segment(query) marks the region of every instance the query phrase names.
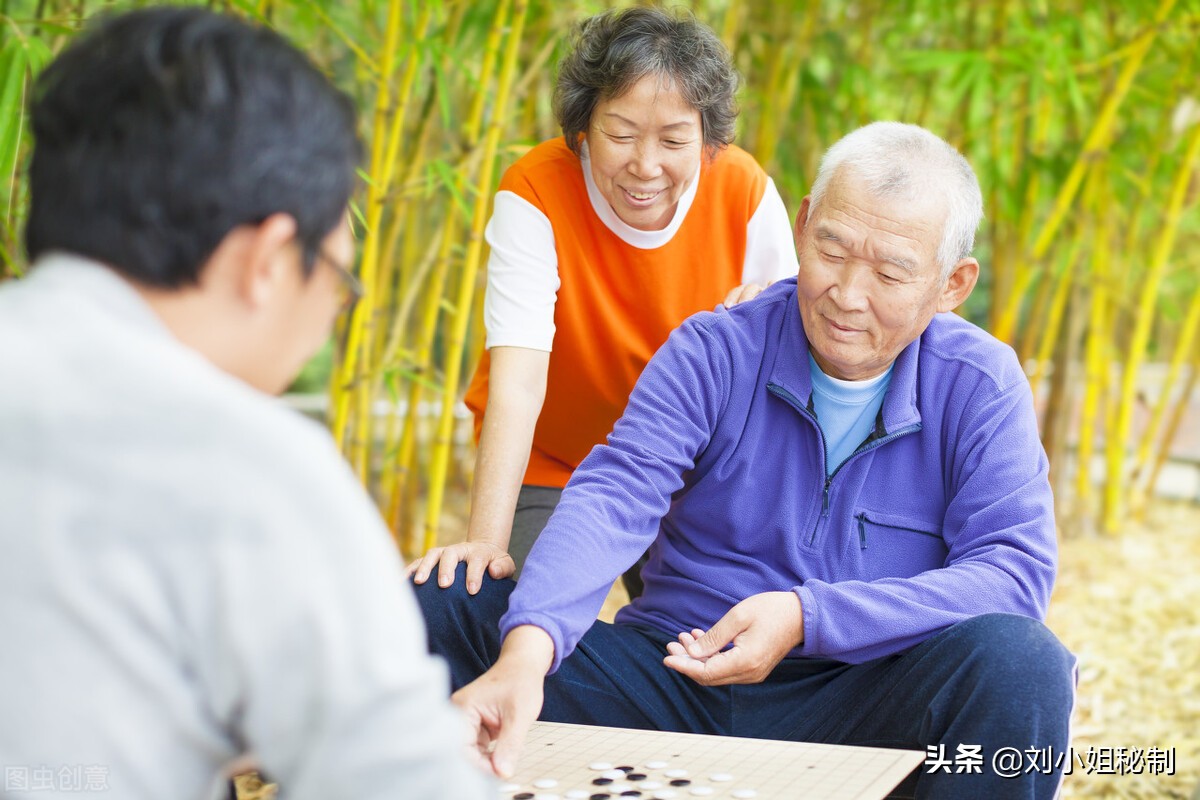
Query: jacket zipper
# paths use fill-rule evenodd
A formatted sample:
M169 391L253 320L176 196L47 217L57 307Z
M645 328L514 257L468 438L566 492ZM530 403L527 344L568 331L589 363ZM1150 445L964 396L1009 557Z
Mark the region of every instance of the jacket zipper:
M836 467L824 480L822 491L822 511L810 536L809 545L813 544L821 524L829 516L829 500L832 483L834 478L842 468L854 458L862 454L902 436L919 431L922 427L920 423L915 423L860 446ZM827 447L823 431L815 415L791 393L776 384L768 383L767 387L768 391L784 400L809 419L815 426L821 442L821 468L824 473ZM864 514L859 514L860 544L865 549L865 531Z

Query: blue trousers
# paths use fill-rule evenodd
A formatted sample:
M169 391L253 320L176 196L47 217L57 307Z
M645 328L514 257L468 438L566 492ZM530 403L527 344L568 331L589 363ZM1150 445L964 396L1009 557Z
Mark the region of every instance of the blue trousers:
M621 727L849 745L899 748L941 753L948 765L936 770L932 759L913 773L898 790L899 795L923 798L1052 798L1063 772L1032 769L1010 778L993 771L992 755L1005 748L1067 753L1069 719L1074 699L1074 658L1042 623L1018 615L988 614L959 623L903 653L853 665L829 659L787 658L761 684L705 687L661 664L672 635L646 627L595 622L574 650L546 680L541 720ZM500 646L498 623L516 583L509 579L497 581L485 575L479 594L466 594L462 564L453 586L441 590L433 580L415 587L427 624L431 650L447 660L455 690L474 680L498 660ZM980 746L979 772L966 768L959 746Z

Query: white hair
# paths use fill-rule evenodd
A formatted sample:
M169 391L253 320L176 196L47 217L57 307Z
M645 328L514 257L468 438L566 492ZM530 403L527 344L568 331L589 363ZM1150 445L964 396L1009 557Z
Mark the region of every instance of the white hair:
M890 121L871 123L843 137L825 153L810 192L810 218L819 206L833 178L844 167L866 183L867 190L876 197L902 197L916 199L930 192L935 192L945 201L946 215L937 258L944 281L958 262L970 255L974 245L975 232L983 216L982 197L976 175L965 158L941 138L919 126Z

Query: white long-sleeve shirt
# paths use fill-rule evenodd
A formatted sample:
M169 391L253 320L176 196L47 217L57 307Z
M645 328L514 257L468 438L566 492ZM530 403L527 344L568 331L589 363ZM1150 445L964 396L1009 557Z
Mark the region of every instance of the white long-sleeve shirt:
M388 797L461 798L493 796L495 788L464 759L462 724L448 702L447 671L427 653L422 621L385 526L324 430L227 374L176 340L126 282L104 267L70 255L45 257L27 279L0 288L0 741L3 797L77 797L85 787L127 800L217 796L223 764L250 750L291 800Z
M490 249L484 311L487 347L515 346L551 352L555 333L554 313L560 282L554 230L545 213L513 191L500 190L494 198L493 213L484 233ZM798 266L790 218L773 180L767 176L765 190L746 226L746 243L740 283L765 285L796 275ZM629 246L650 252L670 242L680 229L694 201L702 178L699 170L679 200L670 222L661 230L647 231L634 228L619 218L594 182L588 148L584 141L580 162L590 207L605 227Z

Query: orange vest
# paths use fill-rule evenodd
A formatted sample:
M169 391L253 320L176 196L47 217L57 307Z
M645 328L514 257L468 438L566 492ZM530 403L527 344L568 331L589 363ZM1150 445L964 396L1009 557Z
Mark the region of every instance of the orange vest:
M535 431L524 483L561 488L594 445L602 443L625 408L629 394L646 363L675 327L694 312L713 309L742 278L748 225L765 192L768 176L751 156L736 146L728 146L711 162L703 161L695 198L680 228L667 244L649 251L626 244L599 219L590 204L580 160L559 136L533 148L506 171L499 189L513 192L539 209L552 224L560 282L554 311L555 334L549 362L546 397ZM487 401L489 358L485 350L464 400L475 416L475 430L478 438Z

